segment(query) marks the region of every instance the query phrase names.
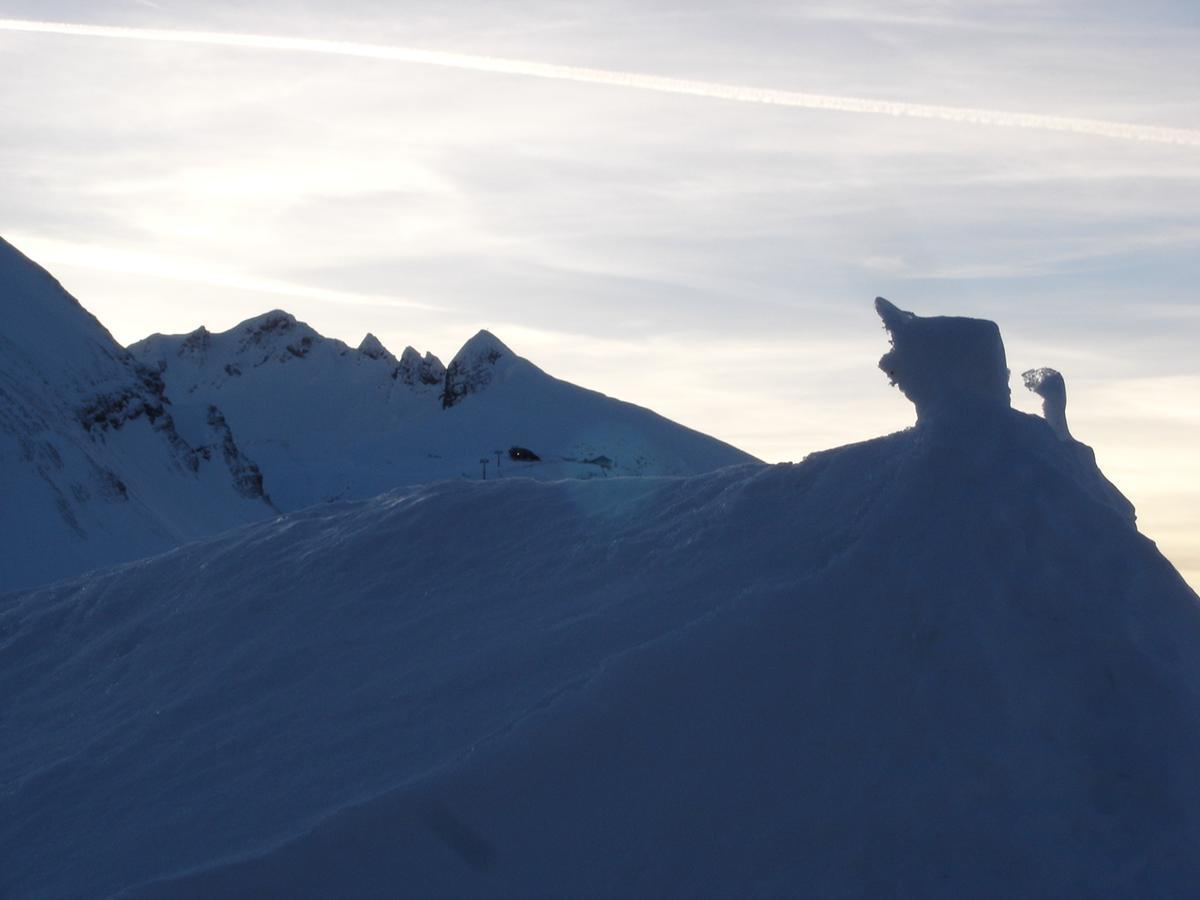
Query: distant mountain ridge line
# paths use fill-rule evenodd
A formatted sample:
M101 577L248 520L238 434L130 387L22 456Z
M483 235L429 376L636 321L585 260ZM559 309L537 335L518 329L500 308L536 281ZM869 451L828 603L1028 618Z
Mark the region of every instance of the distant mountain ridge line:
M467 341L446 367L436 355L406 347L398 359L371 333L356 348L322 335L289 313L276 308L216 334L202 326L185 335L153 335L126 348L43 268L0 239L0 497L0 526L8 539L0 546L0 591L27 587L160 552L187 541L316 503L369 497L400 486L444 479L522 476L546 479L697 473L754 459L746 453L646 410L555 379L484 330Z
M185 335L153 335L129 346L136 357L167 380L178 407L201 398L222 409L253 455L264 460L268 488L289 509L328 499L365 496L401 484L446 477L487 477L488 458L503 473L503 453L514 447L530 452L522 473L547 477L606 477L611 474L683 474L755 459L638 407L557 380L517 354L487 329L475 333L445 366L436 355L407 346L398 358L369 332L356 349L338 339L325 337L289 313L273 309L217 334L202 328ZM305 481L307 487L290 493L271 488L271 470L293 469L292 485ZM404 450L383 448L394 438L409 446ZM297 462L311 450L325 459ZM351 473L344 462L352 458L361 461ZM329 445L323 452L313 449L321 441Z

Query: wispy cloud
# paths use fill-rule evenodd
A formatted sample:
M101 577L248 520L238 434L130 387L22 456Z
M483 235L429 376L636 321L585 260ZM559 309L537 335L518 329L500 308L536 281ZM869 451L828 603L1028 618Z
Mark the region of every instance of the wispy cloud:
M398 297L340 291L220 269L211 263L168 257L105 246L69 242L10 232L6 237L30 257L45 265L61 265L93 270L163 279L191 284L348 305L403 308L422 310L446 310L442 307Z
M348 56L626 88L731 101L799 108L946 121L954 123L1065 132L1090 136L1200 147L1200 130L1145 125L1103 120L791 91L659 76L650 74L385 45L280 36L167 29L153 29L0 18L0 30L87 37L195 44Z

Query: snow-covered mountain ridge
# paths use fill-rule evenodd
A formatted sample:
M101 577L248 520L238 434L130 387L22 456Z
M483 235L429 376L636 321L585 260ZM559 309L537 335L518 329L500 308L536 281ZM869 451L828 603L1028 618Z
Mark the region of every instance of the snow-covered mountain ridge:
M436 356L407 347L398 359L369 333L355 350L276 309L216 335L203 328L181 336L154 335L126 351L50 274L0 240L0 594L148 555L232 527L320 502L371 496L402 485L448 478L524 475L543 479L643 474L692 474L753 459L739 450L642 409L554 379L483 331L469 341L446 368Z
M194 429L186 440L180 435L161 377L135 360L50 275L0 239L0 536L0 591L27 586L102 565L163 551L183 541L274 514L262 488L261 477L219 417Z
M136 358L163 378L184 434L209 406L221 408L239 442L261 467L267 489L281 509L294 510L322 501L365 498L400 485L452 478L476 478L519 475L544 479L622 475L687 475L754 460L748 454L643 409L555 379L519 355L486 330L469 339L445 367L435 355L407 347L398 359L371 334L356 349L322 335L278 309L215 335L202 328L186 336L155 335L130 347Z
M0 892L23 896L499 896L1186 897L1200 880L1200 601L1133 523L1130 509L1076 443L1046 421L1008 408L1007 366L995 327L972 319L923 319L880 304L894 343L880 365L920 407L915 428L810 456L798 465L738 466L687 478L451 481L305 510L96 576L0 600L0 682L10 686L0 732L1 844L10 850Z

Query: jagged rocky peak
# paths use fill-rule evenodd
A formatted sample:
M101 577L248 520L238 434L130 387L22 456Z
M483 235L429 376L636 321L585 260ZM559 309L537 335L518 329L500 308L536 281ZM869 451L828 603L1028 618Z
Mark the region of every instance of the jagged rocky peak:
M206 327L201 326L194 331L188 334L181 343L177 355L181 357L192 357L203 358L207 353L211 345L212 336Z
M462 346L453 359L451 365L457 363L461 366L471 366L483 364L494 365L501 359L505 357L513 358L515 354L499 339L486 329L482 329Z
M206 424L219 439L222 455L232 478L235 489L244 497L262 500L274 509L273 504L266 492L262 473L257 465L242 453L237 444L231 428L223 414L217 406L209 404L206 411Z
M313 328L290 313L276 309L244 321L236 326L236 330L242 337L243 345L272 343L280 339L291 341L300 336L321 337Z
M1043 415L1060 440L1067 441L1073 439L1068 428L1065 410L1066 404L1065 381L1061 373L1052 368L1044 367L1036 369L1028 370L1022 373L1023 382L1027 388L1043 399Z
M269 356L273 354L285 362L290 358L304 358L315 344L325 339L307 324L298 320L290 313L277 309L247 320L238 325L235 330L239 336L237 352L260 352L264 349Z
M396 361L394 356L373 333L367 333L360 344L357 349L358 353L368 358L377 360L382 359L391 362Z
M901 309L880 296L875 302L875 307L889 333L892 347L879 361L879 367L916 407L919 422L966 411L1005 410L1010 406L1009 373L999 328L993 321L961 317L922 317Z
M174 434L174 424L164 408L169 402L165 395L165 385L160 371L132 362L131 369L134 378L117 389L91 393L76 410L76 417L85 430L92 432L102 432L108 430L118 430L126 423L145 416L151 425L165 429L166 433ZM166 419L160 426L160 418Z
M421 361L421 379L423 383L434 384L439 384L443 383L446 371L446 366L433 354L427 351Z
M487 330L480 330L457 353L446 370L445 385L442 399L444 408L449 408L471 394L479 392L491 383L498 365L516 357L506 345Z
M299 323L295 316L283 310L275 309L246 320L239 324L238 330L250 335L264 336L273 333L284 332L296 327Z
M415 348L408 346L404 350L392 377L408 385L416 387L427 387L444 384L446 369L439 358L428 352L423 357Z

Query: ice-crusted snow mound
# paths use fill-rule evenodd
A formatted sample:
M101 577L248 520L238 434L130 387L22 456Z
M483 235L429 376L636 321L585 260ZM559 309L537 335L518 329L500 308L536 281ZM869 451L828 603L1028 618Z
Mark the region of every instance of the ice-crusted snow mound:
M1066 389L1064 376L1055 369L1044 367L1023 372L1022 377L1025 386L1043 399L1043 415L1047 423L1057 436L1066 446L1066 451L1075 457L1080 472L1089 474L1088 483L1093 495L1125 516L1131 524L1136 522L1136 514L1132 503L1100 472L1092 448L1074 439L1069 430L1066 417Z
M919 420L937 416L961 415L966 409L975 412L1008 408L1010 402L1009 375L1004 348L997 325L992 321L959 317L922 317L900 309L880 296L875 302L876 309L890 335L893 348L880 359L880 367L915 405Z
M1023 382L1027 388L1040 396L1043 401L1043 416L1060 438L1065 441L1072 439L1067 423L1066 414L1066 394L1065 381L1061 373L1051 368L1043 367L1036 369L1028 370L1022 373Z
M0 895L84 897L127 891L129 896L833 896L842 897L1185 896L1200 880L1200 612L1197 597L1123 513L1095 492L1095 476L1041 418L1000 409L959 430L929 420L898 434L814 455L797 465L735 467L692 478L450 482L304 511L101 575L0 601L0 680L7 688L0 737L5 816L0 817Z
M879 367L916 407L920 426L943 442L951 442L976 429L991 434L990 417L1010 412L1009 372L1004 345L997 325L992 321L960 317L923 317L900 309L882 297L876 297L875 307L891 337L892 349L880 359ZM1022 376L1025 386L1043 398L1044 421L1067 446L1065 453L1074 460L1073 470L1077 484L1132 523L1136 521L1134 506L1100 471L1092 448L1075 440L1067 429L1065 379L1051 367L1025 371Z

